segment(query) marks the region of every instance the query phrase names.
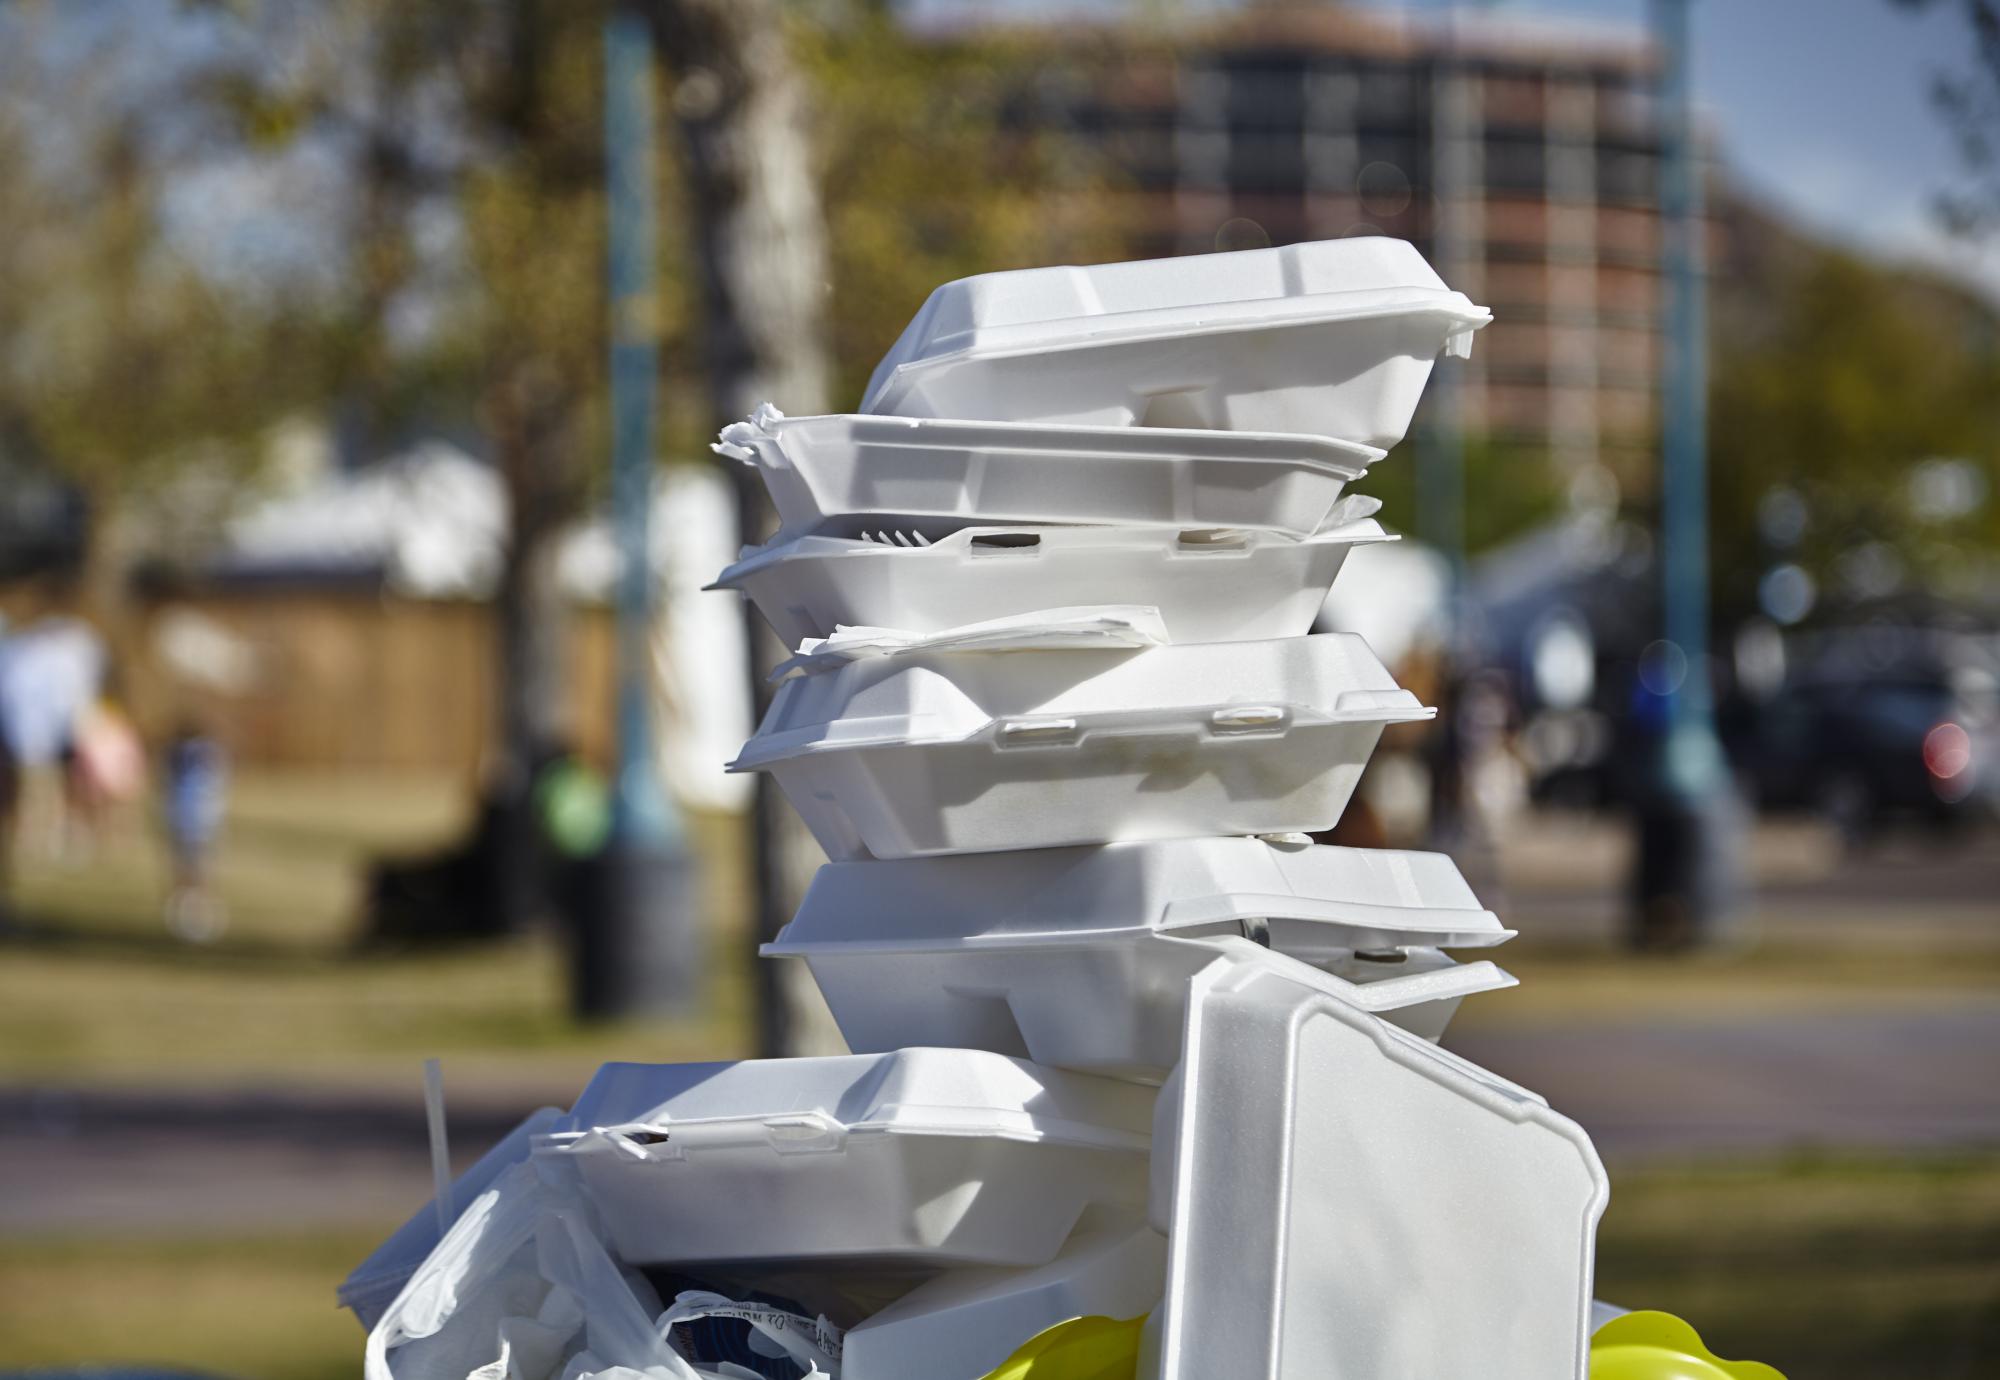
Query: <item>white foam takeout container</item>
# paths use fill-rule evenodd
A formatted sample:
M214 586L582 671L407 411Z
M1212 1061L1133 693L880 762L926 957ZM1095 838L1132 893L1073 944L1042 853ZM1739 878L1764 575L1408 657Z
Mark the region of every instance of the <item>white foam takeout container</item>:
M899 545L884 541L807 536L749 552L711 587L742 590L786 646L829 635L840 625L865 625L925 632L1062 605L1152 605L1158 607L1174 642L1210 642L1283 638L1307 633L1349 554L1358 545L1393 540L1370 516L1374 501L1348 497L1356 518L1303 541L1259 530L1108 527L969 527L930 543Z
M1047 267L979 275L939 286L877 367L864 398L863 412L907 416L1308 433L1386 450L1402 438L1438 354L1468 355L1473 333L1492 319L1489 311L1448 288L1410 243L1387 238L1360 237L1266 249L1078 267Z
M785 682L731 770L769 770L831 858L890 858L1209 835L1305 832L1329 828L1338 820L1385 725L1431 717L1351 633L1260 641L1097 650L914 653L870 658Z
M1245 527L1306 537L1325 525L1345 486L1383 454L1377 449L1310 435L1275 435L850 415L787 417L766 403L747 420L725 428L714 450L753 466L770 493L784 535L908 528L934 538L969 524L1107 524L1180 527Z
M1170 1239L1166 1293L1138 1373L1166 1380L1286 1380L1308 1356L1311 1374L1583 1380L1587 1361L1595 1229L1610 1194L1607 1177L1586 1133L1538 1096L1361 1010L1328 976L1283 955L1254 950L1208 967L1191 982L1183 1064L1160 1092L1150 1220Z
M794 919L762 953L805 959L850 1048L862 1052L932 1044L996 1050L1052 1066L1157 1081L1178 1061L1188 980L1216 957L1215 940L1243 936L1370 989L1370 1010L1426 1039L1437 1039L1464 995L1513 984L1490 962L1456 967L1441 947L1489 948L1513 936L1476 899L1447 855L1235 838L1192 838L1013 853L834 863L819 869Z
M600 1069L563 1125L535 1139L534 1155L553 1172L574 1172L594 1205L617 1255L628 1264L867 1264L884 1266L1041 1265L1053 1259L1087 1210L1132 1221L1143 1218L1153 1092L1141 1086L1047 1069L980 1050L905 1049L893 1053L681 1065L607 1064Z

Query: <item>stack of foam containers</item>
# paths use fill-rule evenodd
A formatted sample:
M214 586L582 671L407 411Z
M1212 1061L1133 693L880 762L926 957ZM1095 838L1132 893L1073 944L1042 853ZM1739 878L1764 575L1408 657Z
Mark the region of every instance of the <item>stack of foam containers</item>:
M1150 1228L1168 1238L1142 1375L1581 1375L1588 1335L1589 1260L1604 1179L1586 1137L1537 1098L1434 1047L1462 997L1513 983L1493 964L1446 957L1510 938L1443 855L1314 846L1303 836L1336 823L1385 725L1428 716L1355 637L1308 635L1313 618L1353 547L1385 539L1370 499L1344 491L1401 438L1436 357L1464 354L1487 313L1444 286L1407 243L1360 239L1199 258L986 275L939 288L874 375L860 416L786 418L769 408L725 433L719 449L756 467L772 494L781 530L724 573L787 642L819 653L786 685L735 766L772 772L832 859L768 955L803 958L855 1051L934 1045L988 1050L1117 1080L1167 1084L1153 1141ZM924 1310L903 1305L849 1337L854 1380L931 1375L938 1358L905 1348ZM1147 637L1113 615L1135 607L1159 611Z
M940 287L875 373L861 415L787 418L770 406L724 432L718 450L755 467L772 494L780 530L722 574L800 654L735 768L771 772L831 858L767 956L806 961L853 1054L704 1066L607 1065L567 1116L547 1114L521 1137L590 1200L622 1268L667 1267L810 1299L815 1269L881 1286L880 1305L845 1333L844 1380L982 1380L1036 1333L1079 1316L1143 1317L1138 1380L1419 1375L1534 1380L1585 1373L1593 1234L1607 1188L1587 1136L1534 1095L1437 1047L1460 1000L1514 983L1494 963L1451 958L1511 938L1443 855L1313 845L1306 835L1334 826L1385 726L1429 716L1356 637L1309 631L1350 550L1388 538L1352 484L1401 437L1437 356L1465 354L1488 314L1445 286L1407 243L1355 239L1197 258L985 275ZM353 1299L379 1299L421 1251L392 1241L349 1282ZM494 1152L476 1188L521 1154Z

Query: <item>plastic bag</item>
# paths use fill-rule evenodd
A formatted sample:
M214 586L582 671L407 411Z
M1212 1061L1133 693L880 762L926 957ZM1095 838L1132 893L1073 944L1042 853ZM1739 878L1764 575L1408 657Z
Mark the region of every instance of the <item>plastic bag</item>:
M738 1320L748 1325L746 1365L730 1358L720 1358L720 1363L739 1367L759 1380L807 1380L822 1376L839 1380L843 1333L823 1316L815 1320L769 1303L739 1302L711 1291L684 1290L656 1322L660 1335L673 1337L675 1329L701 1319L720 1318Z
M546 1189L530 1164L521 1163L504 1170L465 1210L380 1316L367 1341L364 1365L365 1380L459 1380L493 1359L503 1320L539 1316L549 1289L532 1262L536 1221L544 1210Z
M365 1354L366 1380L777 1380L838 1380L841 1329L761 1301L741 1303L708 1291L684 1291L666 1308L644 1275L617 1262L603 1244L589 1204L570 1185L544 1178L531 1162L506 1169L466 1210L386 1309L370 1333ZM747 1354L736 1358L684 1356L669 1339L678 1326L714 1317L741 1320L753 1332Z

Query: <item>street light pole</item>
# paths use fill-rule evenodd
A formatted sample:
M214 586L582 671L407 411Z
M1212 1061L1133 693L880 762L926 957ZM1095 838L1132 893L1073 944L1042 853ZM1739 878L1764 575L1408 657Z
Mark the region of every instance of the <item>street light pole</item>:
M574 1004L579 1016L610 1018L675 1011L689 1006L698 988L700 943L690 865L678 812L660 786L652 726L652 650L656 619L650 546L659 325L656 287L656 200L654 62L651 33L643 17L619 6L607 21L604 37L605 127L608 182L608 285L612 519L623 566L616 592L616 742L610 835L603 852L587 866L591 877L575 917Z
M1706 439L1708 379L1703 191L1693 113L1690 0L1652 0L1651 19L1660 66L1659 101L1662 141L1659 190L1666 325L1661 357L1661 510L1659 554L1664 637L1650 648L1640 669L1643 693L1662 701L1651 780L1640 803L1635 939L1648 946L1678 946L1706 940L1733 907L1739 891L1741 814L1715 728L1709 644L1708 516Z
M1458 7L1454 0L1444 0L1432 65L1429 156L1432 212L1431 252L1438 273L1469 292L1478 290L1469 279L1474 263L1483 263L1484 138L1483 97L1461 41ZM1463 366L1433 370L1426 399L1426 418L1416 442L1416 509L1419 532L1447 561L1447 650L1455 669L1464 654L1462 613L1467 565L1465 520L1466 496ZM1478 11L1489 10L1497 0L1479 0Z
M1654 20L1662 63L1661 104L1663 143L1659 197L1667 286L1666 335L1662 389L1662 586L1665 640L1679 648L1688 669L1667 691L1672 734L1692 734L1713 741L1713 706L1707 674L1708 594L1706 417L1708 376L1703 228L1703 196L1693 124L1689 10L1691 0L1654 0Z

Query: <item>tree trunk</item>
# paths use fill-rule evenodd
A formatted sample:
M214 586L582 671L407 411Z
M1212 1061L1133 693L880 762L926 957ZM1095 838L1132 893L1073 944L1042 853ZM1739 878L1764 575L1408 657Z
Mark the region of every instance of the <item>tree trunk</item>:
M542 919L548 901L544 852L533 810L532 790L537 772L565 743L568 610L556 580L556 541L575 506L570 478L577 470L574 405L557 383L527 361L502 370L487 401L497 461L510 503L509 542L494 599L497 702L483 826L490 928L516 933Z
M768 400L795 414L824 411L829 386L823 318L828 277L824 219L812 162L807 89L787 50L781 8L770 0L648 0L663 59L676 84L672 104L681 134L691 228L699 259L713 423L720 426ZM770 939L788 921L823 855L765 773L759 775L755 820L756 913L752 944ZM765 1056L843 1048L804 965L755 962L759 1046ZM747 541L769 529L770 510L754 475L734 465ZM784 652L746 604L752 651L752 682L764 696L764 673Z
M516 932L545 918L550 906L547 852L532 801L536 776L555 753L569 746L566 709L568 608L557 584L556 539L579 510L582 492L581 379L566 370L561 345L532 333L495 342L481 404L509 504L508 542L494 604L497 686L492 757L475 852L487 916L480 928ZM492 93L491 118L540 196L566 201L582 191L575 179L595 175L563 170L548 156L562 141L539 95L555 53L551 23L557 0L510 0L501 13L506 75Z
M79 614L93 626L103 640L110 674L116 677L142 653L132 603L132 567L134 553L130 523L121 503L114 470L94 471L83 485L85 514L84 540L70 604L63 612Z

